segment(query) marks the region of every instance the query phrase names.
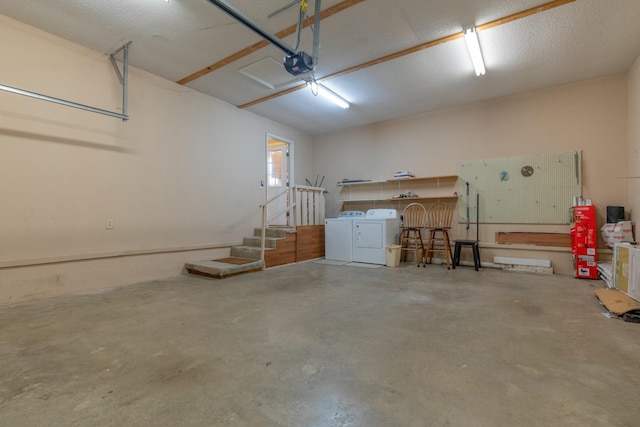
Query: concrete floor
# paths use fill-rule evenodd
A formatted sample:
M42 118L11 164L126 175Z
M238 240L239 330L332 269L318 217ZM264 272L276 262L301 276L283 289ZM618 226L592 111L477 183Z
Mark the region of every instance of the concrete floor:
M450 271L441 266L366 269L309 262L221 280L182 276L97 293L44 300L0 309L0 426L514 426L637 426L640 422L640 325L605 318L592 292L603 283L566 277L463 268Z

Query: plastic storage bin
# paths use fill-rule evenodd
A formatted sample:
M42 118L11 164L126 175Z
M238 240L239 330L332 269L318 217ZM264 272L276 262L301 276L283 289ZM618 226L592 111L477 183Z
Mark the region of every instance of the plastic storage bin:
M395 267L399 266L400 262L401 250L401 245L387 245L386 250L386 266L391 267Z

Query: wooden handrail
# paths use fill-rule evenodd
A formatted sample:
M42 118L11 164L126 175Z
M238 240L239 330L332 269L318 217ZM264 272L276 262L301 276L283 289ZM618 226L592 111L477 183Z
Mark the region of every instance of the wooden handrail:
M266 208L269 204L291 191L293 187L287 187L287 189L279 194L271 198L259 207L262 209L262 215L261 238L261 248L260 258L263 262L265 258L264 256L265 252L266 232L267 223L266 214ZM294 206L288 204L285 210L286 213ZM263 269L265 268L263 265Z
M291 187L288 188L288 189L266 201L264 204L258 206L261 208L264 208L269 204L280 197L284 195L291 190Z
M262 211L261 243L261 253L260 258L264 261L266 234L267 222L266 213L266 209L269 204L288 193L291 190L293 194L290 203L288 203L284 212L290 212L298 206L296 196L298 192L314 192L314 222L316 218L315 212L316 206L320 211L320 207L315 205L315 193L324 194L325 189L320 187L302 186L293 186L267 200L264 204L259 205ZM297 227L297 212L294 211L293 220L293 227ZM324 218L324 212L319 212L318 218ZM321 208L324 209L324 204Z

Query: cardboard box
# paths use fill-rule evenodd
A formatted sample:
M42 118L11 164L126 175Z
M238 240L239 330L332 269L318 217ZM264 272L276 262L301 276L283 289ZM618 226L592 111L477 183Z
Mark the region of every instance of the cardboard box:
M628 288L629 266L629 251L630 247L625 245L616 245L614 255L614 259L613 261L616 274L615 275L615 280L614 284L615 288L620 290L626 293Z
M640 248L636 247L631 247L629 255L629 273L628 278L627 289L626 293L631 297L640 302Z
M640 247L624 244L615 245L614 252L614 258L613 262L614 270L614 284L615 288L623 292L634 299L640 301Z
M572 251L575 267L575 275L577 278L598 279L597 260L597 234L595 208L594 206L576 206L572 208L572 225L571 229Z
M626 320L635 322L638 320L628 319L627 316L636 317L640 311L640 303L629 297L617 290L613 289L602 288L595 291L596 296L607 309L611 313L617 317L620 317Z
M617 223L610 223L604 224L601 228L601 233L603 240L609 247L613 247L617 244L627 242L634 242L633 227L631 221L621 221Z

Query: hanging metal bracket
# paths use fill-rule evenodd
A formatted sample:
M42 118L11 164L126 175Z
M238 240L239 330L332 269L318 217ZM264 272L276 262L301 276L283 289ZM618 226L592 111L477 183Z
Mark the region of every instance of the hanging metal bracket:
M122 111L123 121L128 120L128 113L127 109L128 101L128 49L131 42L127 42L127 43L109 55L110 61L119 80L121 84L123 89L122 102ZM121 50L123 53L123 69L121 73L115 58L115 54L116 56Z
M117 76L123 88L123 102L122 113L110 111L49 96L0 84L0 90L1 90L50 102L95 113L122 119L124 121L128 120L127 107L128 77L128 46L132 43L130 41L108 56L113 66ZM123 51L123 71L121 72L115 60L114 56L121 51Z

